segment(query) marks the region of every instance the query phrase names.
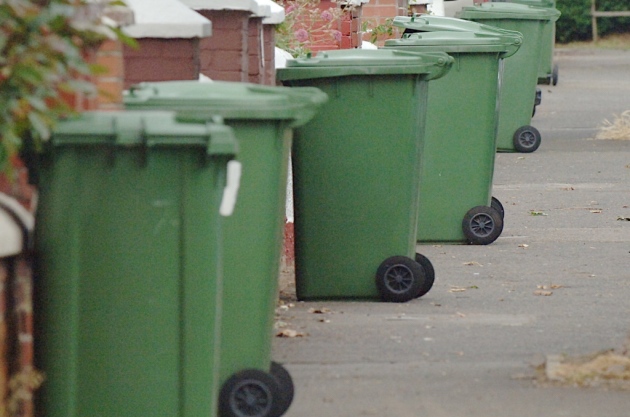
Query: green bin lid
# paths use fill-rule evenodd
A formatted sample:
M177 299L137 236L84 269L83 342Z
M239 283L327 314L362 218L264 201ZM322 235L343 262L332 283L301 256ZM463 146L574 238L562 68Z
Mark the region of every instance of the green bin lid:
M505 2L523 4L535 6L540 7L555 7L557 1L553 0L492 0L495 2Z
M55 128L51 137L50 146L56 147L65 146L82 146L141 147L205 147L207 155L222 155L235 156L238 150L238 144L231 128L223 124L219 116L204 123L182 123L177 121L175 113L167 111L90 111L59 122Z
M505 57L510 56L517 52L522 42L522 37L516 32L514 34L506 34L488 35L469 32L456 32L440 31L438 32L420 32L410 34L401 39L397 39L387 40L384 45L387 48L401 48L410 47L419 48L412 50L429 51L439 51L449 53L501 53Z
M479 34L495 35L502 34L509 34L521 36L519 32L509 30L468 20L450 17L423 15L416 15L412 16L396 16L393 21L393 26L404 28L406 33L413 32L453 31L458 32L473 32Z
M327 95L317 88L311 87L294 88L258 85L249 83L231 82L167 81L161 82L142 83L131 87L124 95L124 103L127 108L144 109L163 109L176 111L179 120L194 121L207 120L218 114L225 119L290 120L293 127L307 123L315 114L318 108L329 99Z
M319 52L315 57L300 58L287 61L286 68L277 69L277 78L282 81L305 79L341 77L357 75L379 75L418 74L423 75L426 80L436 79L447 73L453 62L453 58L442 52L427 53L400 51L392 49L348 49L346 50L335 50Z
M544 20L555 21L560 17L560 12L554 8L545 8L522 4L502 2L488 2L478 5L465 7L455 15L459 18L472 20L481 19L486 19L490 20L495 19L532 20Z

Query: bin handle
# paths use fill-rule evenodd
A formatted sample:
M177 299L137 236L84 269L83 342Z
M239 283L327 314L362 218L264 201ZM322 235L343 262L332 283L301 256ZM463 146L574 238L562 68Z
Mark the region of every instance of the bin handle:
M233 213L237 198L242 170L242 165L240 161L234 160L230 160L227 164L226 184L224 189L219 212L222 216L228 217Z

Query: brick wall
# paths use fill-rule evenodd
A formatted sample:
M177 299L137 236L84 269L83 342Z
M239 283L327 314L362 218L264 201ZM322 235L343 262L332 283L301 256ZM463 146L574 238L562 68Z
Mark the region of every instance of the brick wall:
M252 83L261 84L265 84L265 74L264 67L265 63L263 59L265 52L262 48L263 34L263 29L262 18L256 17L251 17L248 21L248 39L247 43L248 63L248 81Z
M366 22L369 29L386 23L387 19L397 16L406 16L408 13L408 4L407 0L369 0L371 1L363 6L363 22ZM401 36L395 28L392 36L384 35L379 36L377 44L379 44L390 38L397 38ZM371 35L367 32L363 34L363 40L371 41Z
M214 80L245 82L249 81L249 58L248 41L250 30L249 26L250 12L235 10L198 10L201 15L213 22L213 36L201 39L199 43L200 63L200 72L206 76Z
M199 48L199 38L173 39L151 38L141 38L137 40L139 48L124 47L124 88L128 88L134 84L145 81L198 80L200 71Z
M263 27L263 34L264 40L263 44L264 48L264 71L263 84L270 85L276 85L275 58L275 25L265 25Z

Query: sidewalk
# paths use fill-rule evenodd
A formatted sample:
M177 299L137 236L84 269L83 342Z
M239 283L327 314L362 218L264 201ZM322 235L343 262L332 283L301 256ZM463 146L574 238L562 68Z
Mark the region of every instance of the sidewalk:
M279 320L306 336L274 339L273 358L285 364L296 384L296 397L285 417L351 417L368 416L391 417L628 417L630 408L630 392L613 389L560 387L537 383L536 365L543 365L548 355L583 355L622 346L630 331L630 222L617 219L630 217L630 141L593 140L602 122L630 109L630 51L579 50L560 49L555 52L560 71L558 86L543 86L543 99L532 122L542 133L541 149L531 154L498 154L493 193L506 206L505 228L501 237L490 246L420 246L418 251L430 258L436 269L436 284L426 296L405 304L353 302L294 302L279 312Z

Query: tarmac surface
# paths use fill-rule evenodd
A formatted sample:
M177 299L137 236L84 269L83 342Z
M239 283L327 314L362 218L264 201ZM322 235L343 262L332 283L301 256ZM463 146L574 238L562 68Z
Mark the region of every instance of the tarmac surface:
M416 249L431 260L436 270L436 284L425 297L402 304L371 302L292 302L290 290L282 299L288 306L279 309L278 319L286 328L305 334L301 337L274 338L273 358L286 366L293 378L297 395L285 417L353 417L368 416L391 417L630 417L630 391L607 387L582 388L540 383L536 367L543 367L549 354L576 356L622 347L630 331L630 221L622 220L630 217L630 142L594 139L603 122L630 109L630 51L586 49L556 49L556 61L560 69L558 86L542 86L543 98L531 123L542 132L542 145L534 154L497 154L493 193L505 206L505 227L500 239L488 246L446 245L421 245Z

